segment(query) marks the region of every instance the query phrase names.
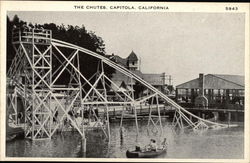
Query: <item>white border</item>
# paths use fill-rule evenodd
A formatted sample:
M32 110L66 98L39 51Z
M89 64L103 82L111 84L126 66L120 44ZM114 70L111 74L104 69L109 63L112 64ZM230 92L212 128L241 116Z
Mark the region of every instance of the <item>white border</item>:
M186 162L190 161L195 162L250 162L249 157L249 111L249 82L250 80L249 71L249 7L250 9L249 3L191 3L156 2L88 2L83 2L77 1L73 2L61 1L52 1L54 2L46 1L0 1L1 12L0 19L1 23L0 32L1 40L0 47L1 51L0 60L0 74L1 78L0 83L1 87L0 88L0 130L0 160L13 161L21 160L24 161L32 160L37 161L101 161L106 162L110 161L117 162L125 161L128 162L132 161L141 162L160 162L164 161L173 162ZM170 12L194 12L223 13L245 13L245 89L245 113L244 146L244 159L108 159L104 158L100 159L94 158L43 158L33 157L27 158L9 157L5 157L5 110L6 102L5 97L6 91L5 89L6 83L6 26L7 11L64 11L87 12L91 11L100 12ZM110 6L133 6L136 8L139 6L166 6L170 9L166 10L137 10L115 9L109 10ZM109 9L105 10L75 9L73 5L92 5L105 6ZM229 11L225 10L225 7L236 7L239 9L236 11Z

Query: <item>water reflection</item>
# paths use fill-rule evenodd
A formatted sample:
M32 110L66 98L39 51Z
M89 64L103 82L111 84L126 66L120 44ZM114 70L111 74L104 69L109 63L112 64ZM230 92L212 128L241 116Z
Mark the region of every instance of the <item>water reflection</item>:
M150 138L155 138L160 145L165 136L167 138L168 148L167 154L159 156L161 158L223 158L227 159L232 158L236 159L239 158L243 158L244 137L243 128L244 127L228 128L217 130L210 130L203 132L195 133L190 130L185 130L185 132L174 132L171 127L169 122L165 121L163 128L163 133L159 133L155 134L152 132L153 126L147 131L147 121L141 121L139 124L139 135L137 136L134 122L124 122L123 125L124 129L121 131L118 123L111 123L111 138L109 143L101 131L86 132L87 142L87 150L85 154L83 151L81 137L77 132L65 132L61 134L59 133L52 138L51 140L33 141L26 139L17 139L6 143L6 152L8 157L69 157L108 158L125 158L126 149L133 149L136 144L146 145L149 142Z

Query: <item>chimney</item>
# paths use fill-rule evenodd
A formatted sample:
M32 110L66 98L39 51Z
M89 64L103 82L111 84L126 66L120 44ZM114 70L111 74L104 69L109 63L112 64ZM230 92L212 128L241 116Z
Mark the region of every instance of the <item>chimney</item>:
M166 84L166 80L165 76L166 78L166 73L164 73L166 72L162 73L162 80L164 86Z
M204 96L204 75L205 74L201 73L199 75L199 94L200 96Z

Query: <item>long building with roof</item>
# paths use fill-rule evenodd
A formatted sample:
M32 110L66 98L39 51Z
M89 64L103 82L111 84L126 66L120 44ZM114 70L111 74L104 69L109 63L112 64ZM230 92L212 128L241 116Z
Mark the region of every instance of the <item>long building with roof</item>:
M244 91L245 87L244 82L244 76L238 75L213 74L209 74L205 75L201 73L198 78L191 80L176 86L176 98L177 102L185 106L191 107L204 106L204 105L210 108L233 109L237 108L242 110L244 107Z

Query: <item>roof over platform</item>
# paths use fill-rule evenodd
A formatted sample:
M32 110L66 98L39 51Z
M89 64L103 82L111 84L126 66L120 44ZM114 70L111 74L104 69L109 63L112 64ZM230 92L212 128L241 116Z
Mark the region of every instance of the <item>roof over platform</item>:
M204 89L244 89L244 76L238 75L233 75L215 74L208 74L204 76ZM181 89L194 89L199 88L199 78L197 78L176 86L176 88Z

